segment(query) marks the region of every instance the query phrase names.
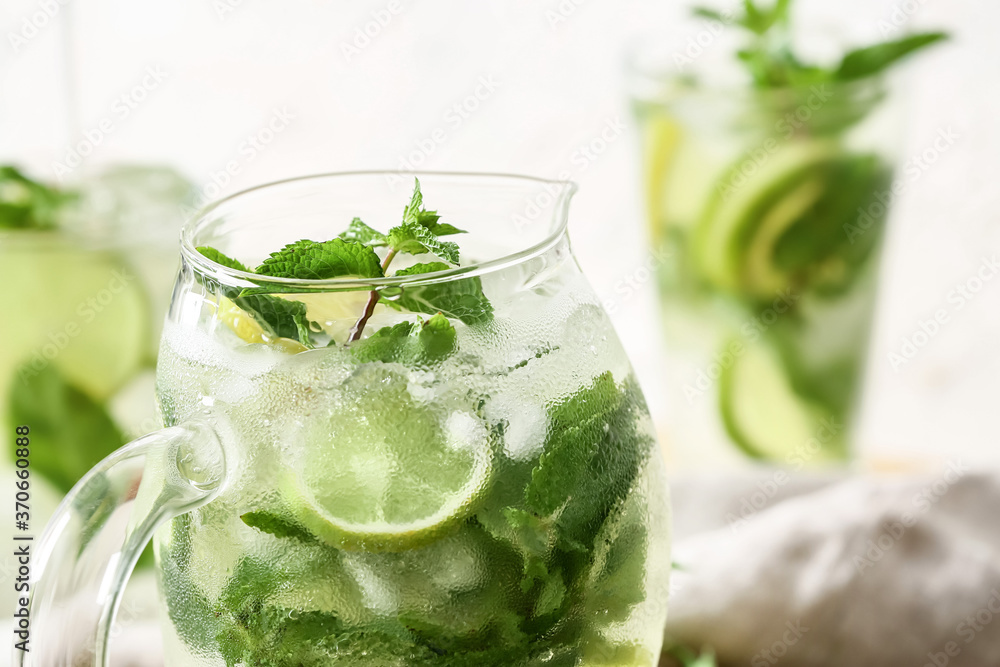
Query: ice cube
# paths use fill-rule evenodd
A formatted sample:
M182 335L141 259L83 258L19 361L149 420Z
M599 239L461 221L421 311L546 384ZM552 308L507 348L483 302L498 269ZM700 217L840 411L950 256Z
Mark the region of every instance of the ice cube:
M508 395L498 395L488 401L484 408L486 417L492 422L506 421L507 425L504 435L504 450L507 456L514 460L522 461L529 460L539 455L544 447L548 423L547 415L542 405L535 401L531 401Z
M483 447L488 437L488 432L483 422L470 413L462 411L454 411L445 422L446 441L449 447L457 451L475 451Z

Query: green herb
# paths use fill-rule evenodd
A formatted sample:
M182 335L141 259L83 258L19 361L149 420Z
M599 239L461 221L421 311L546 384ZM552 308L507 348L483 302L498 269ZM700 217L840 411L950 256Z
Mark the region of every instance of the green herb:
M225 267L248 273L252 273L253 271L237 260L229 257L223 253L212 247L208 246L202 246L197 248L198 252L210 260Z
M323 280L347 276L362 278L379 278L383 276L381 261L371 246L336 238L322 243L306 240L295 242L272 254L254 272L259 275L301 280ZM297 288L281 287L272 284L257 290L247 290L243 293L263 293L262 290L279 291L301 291Z
M487 322L493 317L492 306L483 293L480 278L474 277L419 286L409 286L397 297L391 299L383 298L383 303L410 311L430 314L441 313L448 317L458 319L466 324L471 325ZM446 264L438 262L418 264L396 272L395 276L412 276L433 273L449 268Z
M459 246L438 237L466 233L450 224L441 223L439 213L425 209L419 180L415 180L414 192L403 212L401 223L384 234L355 217L340 235L328 241L299 240L273 253L254 270L208 245L197 249L206 258L225 267L262 276L303 280L322 280L346 277L376 279L388 276L403 276L444 271L459 263ZM350 342L359 342L378 302L412 312L457 319L468 325L488 322L492 317L492 307L484 295L478 277L440 283L371 291L369 300L351 332ZM301 286L262 281L257 286L243 289L222 286L219 291L248 313L272 335L296 340L307 348L316 347L315 333L322 328L308 319L304 303L283 298L276 295L303 292ZM425 359L442 358L447 355L427 349L419 355L409 339L411 334L428 345L437 340L450 353L454 345L440 342L452 335L439 320L432 318L417 331L415 324L406 331L383 332L365 354L386 358ZM389 265L400 254L436 256L444 260L417 264L390 274ZM387 347L395 343L411 349L392 352ZM376 253L377 248L387 248L382 258Z
M274 513L263 511L253 511L241 515L240 519L248 526L280 538L288 538L295 539L308 544L318 543L317 538L305 528L296 522Z
M307 319L307 306L300 302L257 293L252 289L248 290L227 286L220 288L221 293L228 298L232 299L237 306L246 312L271 335L296 340L309 349L313 347L312 330L320 328ZM216 249L207 246L196 248L200 253L209 259L223 266L245 272L253 272L240 262L227 256Z
M170 524L171 538L166 552L161 554L159 566L161 584L163 588L167 614L182 641L193 647L206 648L214 645L217 632L218 614L216 607L198 588L192 578L189 566L192 546L193 514L185 514L173 519Z
M641 664L646 657L641 646L612 643L596 631L589 618L609 623L625 622L646 594L647 533L641 506L629 500L629 491L653 444L636 425L636 414L643 406L631 381L619 385L607 374L549 408L550 433L541 456L522 463L507 460L485 506L450 538L464 541L476 554L488 576L471 591L448 599L446 612L430 602L401 610L396 614L371 616L292 610L279 603L288 574L278 565L251 557L241 560L212 607L214 642L228 666L259 665L395 664L468 667L483 665L532 664L543 658L553 665L596 664ZM240 516L245 525L314 551L318 577L336 578L342 552L318 540L284 513L253 511ZM355 354L372 354L410 348L419 333L447 322L441 315L420 325L388 327L363 340ZM426 562L409 560L431 555L387 554L370 564L389 578L425 578ZM461 604L469 604L481 620L469 624L460 614ZM385 344L400 336L406 343ZM520 590L509 583L521 579ZM581 475L563 468L579 468Z
M763 6L754 0L743 0L741 13L731 17L711 8L698 7L693 10L695 15L724 23L732 22L749 32L748 44L736 54L750 74L755 85L761 89L806 86L827 83L854 81L879 74L908 55L948 38L946 34L939 32L923 33L854 50L846 54L836 66L828 67L803 63L794 52L792 45L791 0L778 0L769 6Z
M52 363L38 371L25 367L16 377L11 393L9 412L11 423L31 424L32 433L32 471L46 478L65 495L92 467L127 441L103 407L63 377ZM10 442L12 456L15 445L12 438Z
M391 587L403 593L395 612L375 612L367 607L367 592L352 590L358 601L337 612L308 612L286 608L283 587L292 576L280 565L249 557L241 561L213 605L214 642L228 666L412 665L416 667L549 664L554 667L585 664L643 663L645 650L632 644L617 644L601 636L603 624L625 621L644 598L648 537L642 515L636 520L628 497L654 445L639 423L644 406L632 380L620 384L608 373L547 407L549 426L542 452L527 460L512 460L497 447L493 473L481 500L437 542L394 553L351 553L352 568L360 559ZM409 278L402 284L372 289L346 346L355 363L394 363L418 370L460 353L456 325L477 326L490 321L494 313L478 276L436 281L435 276L459 263L459 247L439 237L463 233L424 208L419 181L398 225L383 234L356 218L334 241L294 243L274 253L254 273L299 279L349 275ZM240 515L246 527L288 542L288 548L306 551L317 581L357 581L344 552L314 536L287 510L268 508ZM263 280L255 288L221 290L271 330L291 338L299 325L317 331L304 313L267 313L278 303L293 303ZM446 592L430 583L428 566L452 555L446 540L461 542L475 557L481 577ZM417 316L362 336L377 303ZM424 260L393 272L392 262L401 255L432 255ZM239 269L239 263L210 248L201 253L219 264ZM487 423L490 432L501 439L507 423ZM479 410L488 397L472 395L469 410ZM505 371L522 373L529 360ZM323 299L322 290L315 290L309 299ZM319 345L323 334L312 334Z
M947 39L947 34L940 32L915 34L896 41L882 43L852 51L845 56L835 72L834 77L839 80L846 81L868 77L879 73L912 53Z
M28 178L19 170L12 166L0 166L0 229L20 229L49 230L57 227L60 210L67 203L75 198L75 194L54 188Z
M417 323L403 322L393 326L383 328L352 346L355 358L362 362L380 361L387 363L400 363L414 367L430 364L445 358L455 351L457 334L454 327L444 315L438 313L428 320Z
M372 247L381 247L387 245L388 241L386 236L366 224L359 218L354 217L347 230L341 233L337 238L350 242L363 244Z

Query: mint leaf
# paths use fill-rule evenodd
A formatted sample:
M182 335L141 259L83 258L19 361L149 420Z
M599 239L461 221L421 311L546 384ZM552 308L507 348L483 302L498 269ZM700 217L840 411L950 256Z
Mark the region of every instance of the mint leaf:
M644 408L639 390L630 382L619 388L609 371L598 378L590 385L549 410L549 435L543 453L533 471L525 495L527 509L539 516L552 516L558 528L563 550L591 549L598 530L616 504L627 495L641 466L653 449L652 439L637 426L637 417Z
M403 322L393 326L380 329L370 336L357 342L350 347L356 359L363 363L378 361L385 363L400 363L408 365L420 365L439 361L450 355L456 348L456 331L449 321L441 313L422 323Z
M249 273L253 273L253 270L247 267L237 260L229 257L211 246L200 246L196 248L198 252L210 260L227 268Z
M694 16L724 23L728 21L727 17L722 13L714 9L702 6L698 6L691 9Z
M304 527L294 521L266 511L251 511L240 516L241 521L248 526L280 538L294 539L306 543L317 543L317 538Z
M567 588L559 570L557 568L545 581L536 602L533 612L535 616L545 616L561 610L567 595Z
M458 228L446 223L439 223L427 228L438 236L442 236L467 233L466 231ZM421 222L426 227L428 226Z
M9 413L10 424L30 424L32 441L32 471L44 477L62 493L66 493L95 465L127 441L103 406L65 379L52 362L38 372L25 365L18 371L10 396ZM16 448L15 439L9 438L9 453L13 461Z
M234 303L249 314L270 333L275 336L297 340L307 347L312 348L314 344L311 337L311 324L307 317L307 307L304 303L262 294L250 294L234 298Z
M457 347L457 333L454 327L445 316L439 313L420 324L417 336L424 354L427 359L439 360L451 355Z
M643 522L644 518L637 509L630 515L625 508L627 500L607 520L598 537L599 547L603 551L599 570L591 573L587 594L587 604L591 613L612 622L625 622L631 613L633 606L646 600L646 571L648 531Z
M302 240L287 245L280 250L271 254L256 270L257 275L304 280L322 280L348 276L363 278L378 278L383 277L380 259L372 248L361 243L336 238L325 242ZM246 292L259 293L296 290L301 292L301 288L282 288L273 284Z
M843 59L835 74L837 79L843 81L854 80L874 75L886 69L898 61L914 52L947 39L947 35L942 32L915 34L895 41L878 44L850 52Z
M315 347L312 338L312 324L307 317L307 306L303 303L259 293L256 289L243 290L234 287L222 286L220 290L223 295L233 300L236 305L247 313L271 335L296 340L308 348ZM201 246L196 249L207 258L225 267L252 273L252 271L240 262L209 246Z
M454 264L459 264L459 247L455 242L442 241L432 232L422 225L416 222L404 221L402 224L390 230L388 237L388 243L396 252L415 255L432 253Z
M254 557L244 556L238 562L232 575L223 588L219 598L220 606L237 616L249 613L260 606L274 595L280 586L280 572L272 565Z
M390 300L383 297L383 302L411 311L432 314L441 313L447 317L458 319L469 326L493 320L493 307L483 293L480 279L475 277L420 286L405 286L401 294ZM396 272L394 276L405 276L425 274L446 270L451 267L440 262L418 264Z
M374 247L378 247L387 245L387 236L365 224L360 218L355 217L349 225L348 229L341 233L337 238L350 242L360 243Z
M167 614L181 640L196 653L203 654L214 649L215 636L218 631L216 624L216 608L199 589L198 585L193 581L188 565L191 553L192 514L184 514L172 520L170 526L171 536L170 545L161 551L160 566L160 577Z
M404 218L404 221L415 222L424 227L429 231L438 236L442 236L458 234L467 232L449 224L437 222L442 218L436 211L430 211L420 210L411 218Z
M414 191L408 205L404 208L403 217L403 222L417 223L424 226L436 224L440 217L436 213L436 211L426 211L423 206L423 197L420 183L418 178L415 178Z
M0 229L31 229L40 230L53 229L58 226L58 214L61 208L77 196L45 185L29 178L14 166L0 166Z

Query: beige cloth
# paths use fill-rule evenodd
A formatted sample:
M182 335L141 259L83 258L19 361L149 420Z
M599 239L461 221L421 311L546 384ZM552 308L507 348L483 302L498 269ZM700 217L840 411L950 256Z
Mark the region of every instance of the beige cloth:
M766 472L750 477L678 481L673 485L678 534L674 558L681 570L675 576L667 634L688 645L713 645L722 665L807 667L816 666L990 667L1000 665L1000 474L970 472L957 462L921 478L863 478L837 482L831 479L791 477L787 473Z
M675 575L667 633L688 645L714 645L723 665L806 667L992 667L1000 665L1000 474L972 473L957 465L923 478L843 480L835 477L793 476L776 470L729 478L688 476L673 482L677 542L674 559L682 569ZM158 667L163 661L158 625L137 614L114 641L112 667ZM148 599L148 588L138 599Z

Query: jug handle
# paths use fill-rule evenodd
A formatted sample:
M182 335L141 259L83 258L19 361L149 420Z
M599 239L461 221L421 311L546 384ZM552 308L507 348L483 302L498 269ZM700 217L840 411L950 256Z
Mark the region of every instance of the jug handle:
M110 638L125 585L142 552L156 530L169 520L206 504L217 496L226 482L225 452L214 430L206 423L194 422L161 430L137 439L108 456L77 483L61 503L36 544L26 534L14 543L21 554L14 622L13 666L21 667L108 667ZM26 429L30 462L30 428Z

